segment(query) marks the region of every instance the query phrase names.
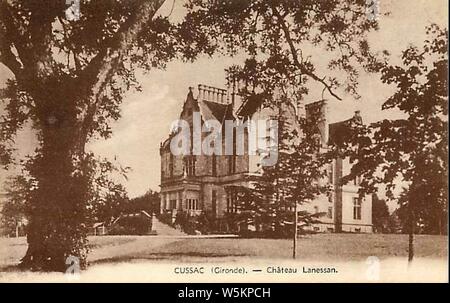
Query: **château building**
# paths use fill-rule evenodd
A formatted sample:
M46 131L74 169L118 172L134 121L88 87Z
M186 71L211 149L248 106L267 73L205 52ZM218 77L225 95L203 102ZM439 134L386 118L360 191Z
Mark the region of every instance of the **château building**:
M176 133L172 132L160 146L161 164L161 196L160 209L162 213L170 213L175 217L177 212L184 211L192 215L198 215L204 212L211 213L220 226L226 213L239 212L236 201L236 193L230 189L236 186L248 186L248 176L257 175L261 172L261 155L238 154L226 155L207 155L202 153L197 155L175 155L171 151L170 144ZM320 219L321 223L316 224L310 228L319 232L372 232L372 202L370 196L360 198L358 194L358 179L345 185L340 185L339 180L350 171L351 165L348 159L335 159L332 164L327 167L327 181L332 187L332 194L319 196L312 202L300 206L311 213L325 213ZM199 85L194 97L194 89L190 88L180 114L180 120L186 121L190 126L192 138L199 131L195 127L195 115L199 115L202 124L209 120L216 120L225 128L225 121L239 119L250 119L254 121L273 116L273 109L263 108L255 102L242 102L238 96L226 90L203 85ZM327 104L325 100L307 104L303 110L304 114L313 109L320 111L320 118L317 122L321 135L321 144L324 151L328 144L345 136L347 124L352 119L361 119L358 112L348 120L332 124L328 123L328 113ZM293 116L303 113L301 108L287 108L282 115ZM244 146L246 151L249 143L247 133L244 137ZM205 136L209 133L200 134L196 135Z

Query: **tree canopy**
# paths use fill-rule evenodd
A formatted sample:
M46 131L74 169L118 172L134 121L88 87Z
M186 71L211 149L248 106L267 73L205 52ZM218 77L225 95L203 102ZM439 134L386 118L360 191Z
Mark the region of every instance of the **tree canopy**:
M366 1L315 1L263 0L249 1L227 0L220 1L190 0L187 6L188 12L183 25L197 36L207 38L199 40L206 43L186 45L187 48L201 49L206 52L211 48L219 50L229 55L234 55L244 53L247 59L244 65L235 67L232 71L246 84L240 88L248 95L256 95L264 100L269 99L276 87L287 86L294 90L296 99L301 100L308 92L308 80L322 85L324 95L341 100L337 90L343 88L342 93L346 92L357 97L358 75L361 67L373 72L380 64L378 56L371 51L367 38L367 33L378 29L377 21L366 17ZM321 74L317 68L318 62L327 69L326 74Z
M8 80L6 88L2 92L3 111L0 119L1 129L0 157L3 165L13 161L13 144L16 132L29 120L37 132L39 145L36 153L26 166L27 172L36 185L29 196L29 217L28 250L22 264L38 269L63 270L65 266L65 258L71 255L79 257L81 266L85 266L87 249L86 236L89 213L92 162L90 154L85 151L86 142L94 138L106 138L111 135L110 122L120 118L120 106L125 92L131 88L140 89L135 77L135 68L162 68L167 61L175 57L177 50L175 27L164 17L157 17L156 12L165 1L161 0L147 1L82 1L80 18L65 19L65 10L70 6L64 1L49 0L39 1L1 0L0 5L0 62L12 72L14 77Z
M399 119L384 119L370 125L355 125L354 132L342 146L338 146L338 150L354 162L351 172L344 180L350 180L358 176L362 177L361 187L362 192L375 192L381 185L386 186L386 193L389 198L396 199L405 210L411 237L416 225L427 222L429 231L436 232L446 230L445 219L447 213L448 177L448 79L448 32L433 24L426 28L428 37L421 47L412 45L402 52L402 62L398 65L386 63L380 69L382 83L395 86L395 93L382 104L382 110L397 109L404 115Z

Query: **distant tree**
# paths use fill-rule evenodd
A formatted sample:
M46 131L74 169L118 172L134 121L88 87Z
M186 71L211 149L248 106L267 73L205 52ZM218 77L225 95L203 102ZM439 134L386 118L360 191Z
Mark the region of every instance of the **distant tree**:
M406 214L398 217L406 219L409 238L409 249L408 260L412 262L414 254L413 238L418 225L427 224L433 231L442 230L446 223L448 191L448 79L448 32L432 24L427 29L428 38L421 48L410 46L402 52L402 65L391 65L387 63L380 69L382 82L396 86L396 92L383 103L382 110L395 109L404 114L402 118L390 120L386 119L368 126L360 125L355 128L346 145L348 154L354 162L351 172L344 180L350 180L360 175L362 179L361 186L363 192L375 192L381 183L387 186L387 197L398 200L401 208ZM399 196L394 196L394 189L400 186L405 187Z
M14 234L19 226L26 223L27 213L26 201L28 201L27 196L31 187L30 184L30 180L22 175L18 175L20 176L13 177L8 180L6 186L6 200L3 204L1 211L1 221L0 223L8 235Z
M422 234L438 234L443 235L447 234L448 218L448 209L442 207L442 205L438 203L433 203L433 201L426 200L424 201L416 201L417 204L415 212L415 220L413 228L415 233ZM408 206L408 200L407 190L399 197L399 207L397 211L397 217L399 221L400 228L403 233L408 233L410 228L410 222ZM422 205L418 204L422 202Z
M108 192L103 196L97 196L97 198L92 204L92 214L91 214L93 221L98 222L104 222L108 225L110 223L128 210L130 202L125 189L122 184L115 184L113 183L109 185Z
M122 184L118 182L121 179L127 179L127 174L131 168L127 167L123 167L108 160L103 158L97 158L92 154L90 154L90 169L88 170L90 173L90 187L88 191L88 201L87 206L89 210L89 216L88 216L90 224L101 222L110 223L128 209L130 201L125 188Z
M320 223L319 219L325 213L310 213L304 209L300 210L299 206L309 203L319 195L327 192L329 187L323 178L327 175L324 168L327 158L321 155L322 140L317 122L322 112L318 111L311 111L305 116L296 116L295 107L286 96L279 95L279 101L275 103L272 118L277 121L277 142L271 142L266 149L261 149L257 151L262 155L270 155L277 154L277 162L267 166L261 166L258 174L248 178L249 186L230 186L230 190L237 192L237 212L229 217L239 224L254 225L267 236L276 237L291 237L296 235L294 224L297 220L297 227L303 229L315 223ZM275 138L271 137L266 140L272 140Z
M130 212L145 211L150 214L154 213L158 214L160 211L159 212L160 204L160 198L159 193L150 189L143 195L135 198L131 199L127 209Z
M404 229L404 227L403 227L400 219L398 213L398 209L397 209L390 215L388 223L388 229L389 233L403 233L407 234L408 233L408 229Z
M390 217L388 205L384 199L379 199L378 195L374 193L373 195L372 193L372 221L374 232L381 233L385 233L389 232L389 223Z

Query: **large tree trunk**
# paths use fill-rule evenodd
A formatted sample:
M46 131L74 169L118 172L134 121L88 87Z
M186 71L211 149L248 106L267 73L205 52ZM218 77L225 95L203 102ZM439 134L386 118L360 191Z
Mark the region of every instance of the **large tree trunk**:
M102 95L117 70L118 65L127 54L139 34L145 30L165 0L134 0L134 11L120 27L112 39L106 39L99 45L97 53L87 66L75 73L67 74L60 69L60 56L55 61L54 25L59 13L54 9L50 10L43 5L31 5L29 18L17 18L13 13L13 6L5 0L0 2L2 21L0 40L7 42L0 46L0 61L12 71L21 87L32 97L34 106L30 111L39 131L40 148L37 152L37 156L25 167L35 182L29 198L27 208L29 223L27 228L28 250L21 264L27 268L63 271L66 267L65 261L68 256L78 257L81 268L86 265L86 233L88 190L90 182L85 163L84 145L95 126L93 122L102 101ZM16 51L22 62L17 61ZM60 2L62 12L65 4ZM76 98L83 100L77 104ZM19 23L19 19L27 20Z
M78 257L81 269L86 265L87 245L87 232L86 228L87 218L86 208L88 188L88 181L84 161L84 142L78 142L76 114L74 102L64 102L68 99L60 99L55 102L49 102L53 105L41 110L40 117L41 131L40 135L41 145L36 156L29 165L28 170L36 182L36 186L30 197L29 222L27 237L28 245L28 250L22 261L22 265L33 270L63 271L67 268L66 261L69 256Z

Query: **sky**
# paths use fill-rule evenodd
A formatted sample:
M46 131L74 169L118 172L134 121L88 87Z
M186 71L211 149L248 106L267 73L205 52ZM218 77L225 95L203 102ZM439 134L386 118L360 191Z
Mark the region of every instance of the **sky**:
M160 142L166 139L171 124L179 115L190 86L196 87L201 84L225 88L225 75L224 68L241 60L232 58L216 56L211 58L203 57L192 63L185 63L178 61L169 62L165 71L155 70L145 73L141 71L136 72L143 88L142 92L130 93L126 95L122 108L122 118L112 125L113 135L110 139L91 142L87 148L102 156L117 160L121 165L132 167L127 180L122 180L131 197L139 196L149 189L159 190L160 178L160 163L159 150ZM398 61L402 50L411 44L421 45L425 39L425 26L434 23L447 27L448 0L380 0L381 13L391 12L389 16L379 16L380 31L369 34L369 42L374 50L388 49L391 53L393 62ZM359 101L344 95L343 101L328 99L330 123L346 119L352 116L355 110L360 110L363 120L368 123L384 118L394 117L396 113L382 112L380 105L393 93L394 89L381 83L378 76L362 74L360 78ZM32 130L26 129L19 134L17 142L21 157L33 151L35 141ZM171 13L172 20L179 20L183 15L182 0L168 0L160 11L161 16ZM0 66L0 86L10 74L4 67ZM308 96L310 101L319 100L319 90Z

